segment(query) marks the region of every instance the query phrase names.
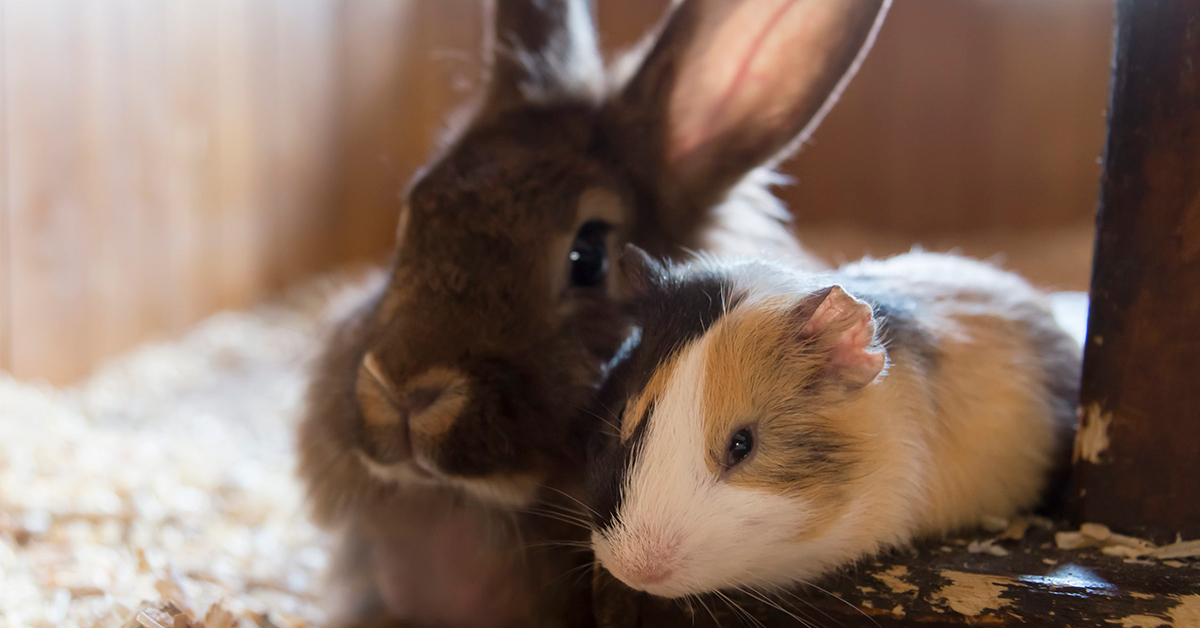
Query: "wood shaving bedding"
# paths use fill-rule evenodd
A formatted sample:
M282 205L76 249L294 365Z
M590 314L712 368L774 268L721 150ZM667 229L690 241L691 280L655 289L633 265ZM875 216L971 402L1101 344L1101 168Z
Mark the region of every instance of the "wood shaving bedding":
M306 521L300 488L294 476L293 433L305 383L305 369L327 323L349 306L365 282L359 272L350 289L345 278L304 287L279 304L244 313L222 313L208 319L177 343L147 346L110 364L79 386L61 389L17 381L0 371L0 628L77 626L110 627L226 628L256 626L300 627L320 623L316 594L327 556L323 537Z

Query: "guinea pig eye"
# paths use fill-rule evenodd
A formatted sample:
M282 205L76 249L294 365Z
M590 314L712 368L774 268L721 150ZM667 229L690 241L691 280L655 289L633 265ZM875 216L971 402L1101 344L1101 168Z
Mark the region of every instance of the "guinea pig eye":
M750 429L744 428L734 433L730 440L728 448L726 464L727 468L731 468L737 465L747 458L753 450L754 442L753 435Z
M569 257L570 263L570 282L572 286L583 287L594 287L602 284L608 270L608 259L605 239L612 226L602 221L592 220L581 226L574 241Z

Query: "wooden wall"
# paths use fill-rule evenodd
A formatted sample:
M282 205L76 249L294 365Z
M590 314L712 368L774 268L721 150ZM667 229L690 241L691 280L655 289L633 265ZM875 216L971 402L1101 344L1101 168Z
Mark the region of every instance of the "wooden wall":
M316 271L385 253L392 241L398 194L439 133L443 117L477 85L481 26L478 0L0 0L0 371L67 382L87 373L100 360L145 339L173 335L214 310L241 307ZM806 223L845 222L896 232L1031 228L1089 221L1095 202L1107 78L1111 0L898 0L874 54L815 139L789 167L800 183L784 191ZM598 0L599 17L608 49L624 46L655 21L666 0Z
M857 77L811 141L784 169L798 183L781 191L804 223L848 222L917 235L937 231L1000 228L1023 229L1090 221L1096 204L1107 99L1113 8L1112 0L896 0L874 48ZM643 23L652 23L667 0L599 1L600 23L612 48L637 40Z
M214 310L242 307L299 278L352 259L377 255L391 245L399 190L424 157L449 103L458 102L475 78L480 15L475 0L408 1L252 0L0 0L3 80L0 114L3 126L0 282L0 367L18 376L68 381L84 374L99 360L143 340L177 333Z

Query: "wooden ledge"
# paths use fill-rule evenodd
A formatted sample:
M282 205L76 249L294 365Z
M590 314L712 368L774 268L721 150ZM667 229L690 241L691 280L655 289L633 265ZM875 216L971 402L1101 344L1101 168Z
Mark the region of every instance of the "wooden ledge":
M722 626L796 626L845 627L956 626L1114 628L1200 627L1200 559L1143 559L1109 555L1094 547L1067 551L1056 546L1053 531L1033 528L1021 540L998 541L992 536L976 535L923 544L916 548L878 557L816 583L820 587L758 598L748 594L729 595L745 612L735 611L730 604L713 596L686 603L652 597L629 589L597 567L595 592L597 619L603 628Z

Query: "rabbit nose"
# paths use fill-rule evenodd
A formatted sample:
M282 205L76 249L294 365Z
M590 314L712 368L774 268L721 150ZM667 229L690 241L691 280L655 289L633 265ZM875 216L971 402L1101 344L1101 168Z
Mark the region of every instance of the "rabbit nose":
M411 381L406 392L400 402L401 410L407 421L409 434L415 448L420 449L422 445L427 445L447 432L464 409L468 398L468 388L467 379L461 374L444 369L435 369Z
M418 388L410 392L405 399L401 402L403 415L410 420L414 416L419 415L424 411L431 407L445 391L445 386L428 386Z

